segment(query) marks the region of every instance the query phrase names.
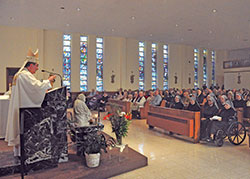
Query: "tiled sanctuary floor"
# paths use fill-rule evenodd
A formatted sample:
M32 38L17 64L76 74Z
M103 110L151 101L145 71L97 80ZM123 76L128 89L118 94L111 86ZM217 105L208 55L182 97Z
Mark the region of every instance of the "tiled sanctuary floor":
M226 141L222 147L218 147L213 144L194 144L191 142L184 140L177 139L176 137L170 136L162 130L158 129L149 130L145 120L133 120L130 126L128 136L123 139L123 143L127 144L132 148L144 155L148 157L148 166L143 168L114 177L111 179L213 179L217 178L224 179L250 179L250 150L248 146L248 135L243 144L239 146L235 146ZM102 121L105 125L104 131L114 137L114 135L111 131L110 121Z

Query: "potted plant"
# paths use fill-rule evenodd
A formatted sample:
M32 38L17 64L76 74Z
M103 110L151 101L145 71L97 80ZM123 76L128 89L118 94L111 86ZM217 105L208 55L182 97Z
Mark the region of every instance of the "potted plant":
M113 138L109 138L107 142L105 138L105 137L102 133L94 132L92 133L88 133L87 135L83 136L83 140L77 145L81 145L82 149L82 155L86 156L85 157L87 166L91 168L99 166L100 162L101 151L107 152L106 148L109 146L113 146L113 143L115 143L111 141L115 140Z

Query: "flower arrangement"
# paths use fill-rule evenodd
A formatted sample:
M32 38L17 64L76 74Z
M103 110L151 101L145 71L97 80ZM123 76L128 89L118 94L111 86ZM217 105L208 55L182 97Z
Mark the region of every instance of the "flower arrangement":
M114 113L110 113L106 115L103 119L104 120L110 120L112 128L112 132L114 132L116 136L118 144L121 145L122 143L122 137L126 137L127 136L130 123L131 123L132 115L131 113L126 114L125 112L120 112L120 110L116 110Z

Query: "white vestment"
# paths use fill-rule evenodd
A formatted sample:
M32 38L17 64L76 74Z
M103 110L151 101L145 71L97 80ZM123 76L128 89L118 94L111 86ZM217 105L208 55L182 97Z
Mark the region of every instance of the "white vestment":
M15 146L20 144L20 140L19 115L19 108L36 107L41 107L41 105L44 99L47 90L51 88L51 85L49 80L45 80L42 82L36 79L33 74L29 72L25 67L23 70L15 75L13 84L12 89L9 108L8 115L8 119L5 140L9 146Z

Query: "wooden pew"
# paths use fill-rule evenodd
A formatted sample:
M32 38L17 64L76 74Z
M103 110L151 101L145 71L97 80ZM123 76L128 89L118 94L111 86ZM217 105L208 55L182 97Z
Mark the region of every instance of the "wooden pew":
M158 106L151 106L150 104L149 109L147 123L149 126L149 128L157 127L163 129L164 129L170 132L183 135L188 137L192 139L194 143L195 143L199 142L200 124L200 112L195 112L184 110L175 109L162 107Z
M109 98L108 103L107 102L106 107L108 112L112 112L111 109L110 105L111 106L113 104L114 104L120 107L122 111L123 112L127 112L125 113L131 112L130 109L131 103L126 101L116 100L118 99L113 99Z
M144 107L142 108L140 108L140 113L141 119L147 119L148 115L149 105L149 101L147 101L144 103Z
M160 105L161 107L165 107L166 103L166 100L162 100Z

